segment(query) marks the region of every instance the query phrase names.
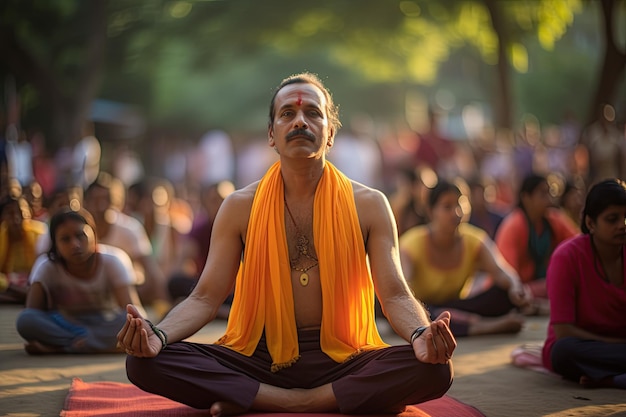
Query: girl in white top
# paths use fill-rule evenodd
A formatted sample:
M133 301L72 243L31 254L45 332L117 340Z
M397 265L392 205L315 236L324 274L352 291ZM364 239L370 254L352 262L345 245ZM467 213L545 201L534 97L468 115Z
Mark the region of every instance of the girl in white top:
M26 309L21 312L16 321L17 330L26 341L25 349L29 354L116 352L116 336L126 319L125 305L139 302L134 285L135 280L132 265L128 256L121 250L97 244L96 230L92 216L84 209L76 211L66 208L61 210L51 218L49 229L52 245L46 258L40 257L30 276L31 284L26 303Z

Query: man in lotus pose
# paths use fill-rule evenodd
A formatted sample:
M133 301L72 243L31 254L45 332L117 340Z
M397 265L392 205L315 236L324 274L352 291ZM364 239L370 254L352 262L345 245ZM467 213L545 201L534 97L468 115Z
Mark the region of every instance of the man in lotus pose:
M396 226L387 200L382 193L350 180L325 160L340 124L332 97L317 76L305 72L283 80L272 97L268 132L269 144L281 156L261 180L231 194L222 205L215 220L210 251L201 279L190 296L173 309L156 327L145 319L129 304L127 322L118 334L118 342L127 352L127 372L129 380L142 389L200 409L208 409L213 416L233 415L248 411L291 412L396 413L406 406L441 397L449 388L452 381L451 357L457 345L449 327L450 314L445 312L432 322L421 303L411 294L401 273ZM219 307L234 287L235 293L226 332L214 345L183 342L216 317ZM410 344L389 347L381 338L375 325L374 302L376 294L393 329Z

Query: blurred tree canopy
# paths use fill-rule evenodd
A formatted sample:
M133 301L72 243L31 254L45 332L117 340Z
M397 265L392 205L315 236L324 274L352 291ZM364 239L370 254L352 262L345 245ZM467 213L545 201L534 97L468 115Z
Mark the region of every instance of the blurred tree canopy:
M602 101L615 104L625 96L624 69L626 61L626 0L544 0L540 1L460 0L441 2L434 0L319 0L315 2L236 0L89 0L6 0L0 4L0 73L13 76L20 96L23 122L44 128L53 145L74 144L81 136L81 127L90 114L90 103L97 97L132 104L142 108L151 127L193 132L211 129L262 131L266 123L267 108L273 87L284 77L307 69L324 78L341 106L343 118L362 112L382 121L404 117L407 91L419 91L429 97L442 90L452 93L456 103L481 102L496 127L511 128L523 113L532 112L545 122L558 122L566 110L572 110L586 123Z

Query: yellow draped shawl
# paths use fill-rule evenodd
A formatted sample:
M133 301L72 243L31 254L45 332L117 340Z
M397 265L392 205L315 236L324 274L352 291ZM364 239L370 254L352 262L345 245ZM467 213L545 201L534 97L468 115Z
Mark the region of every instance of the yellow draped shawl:
M272 373L290 366L299 359L298 339L295 318L290 265L284 223L284 187L279 161L268 170L259 184L254 197L248 228L243 261L237 277L234 298L225 335L217 343L251 357L264 330L269 351L272 358ZM322 351L337 362L343 362L363 351L377 349L387 346L382 340L375 325L374 304L374 290L366 258L365 250L350 180L331 164L326 162L324 172L316 190L314 202L314 241L319 263L323 308L320 339Z

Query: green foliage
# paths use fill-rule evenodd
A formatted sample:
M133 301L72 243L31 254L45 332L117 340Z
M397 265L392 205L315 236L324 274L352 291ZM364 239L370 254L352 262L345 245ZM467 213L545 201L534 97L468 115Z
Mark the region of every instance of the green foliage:
M196 131L217 127L232 130L264 129L271 88L284 76L308 69L326 78L342 108L344 119L363 110L381 119L394 120L404 112L404 96L408 88L418 87L430 94L443 88L455 94L458 105L472 101L487 102L491 101L499 40L485 2L477 0L322 0L307 3L284 0L224 0L220 1L170 0L108 0L107 5L107 42L104 75L98 97L140 105L151 125L174 127ZM581 109L589 98L592 85L587 81L597 76L599 21L581 18L596 6L576 0L505 1L493 0L501 8L510 66L517 72L513 79L517 97L513 102L520 113L531 111L546 120L557 120L562 112L560 100ZM49 71L67 95L80 88L78 74L86 64L85 37L91 32L85 20L92 2L76 0L35 1L5 0L0 6L0 23L11 29L27 51ZM37 108L43 105L30 79L18 79L30 113L46 115ZM567 36L571 35L593 47L581 47ZM624 32L623 20L616 30Z

